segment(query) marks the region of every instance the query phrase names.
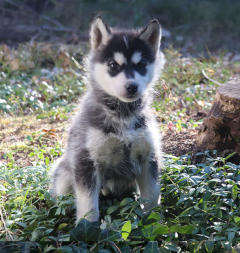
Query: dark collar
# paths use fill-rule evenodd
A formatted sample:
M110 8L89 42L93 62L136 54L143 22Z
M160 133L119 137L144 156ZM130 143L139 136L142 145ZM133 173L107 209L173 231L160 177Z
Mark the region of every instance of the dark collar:
M99 90L94 90L95 95L98 102L104 105L107 110L111 111L112 114L115 115L120 118L126 118L136 114L137 113L143 109L144 105L142 98L140 98L137 100L133 102L124 102L119 100L119 99L109 95L104 92L105 91Z

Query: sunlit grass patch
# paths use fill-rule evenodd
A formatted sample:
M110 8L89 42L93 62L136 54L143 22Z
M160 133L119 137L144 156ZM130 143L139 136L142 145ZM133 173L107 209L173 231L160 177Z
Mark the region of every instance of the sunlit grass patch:
M36 164L36 159L40 158L44 161L49 158L53 159L53 156L63 148L67 132L66 130L69 123L68 120L71 113L72 109L68 110L64 108L59 108L59 109L46 112L38 115L34 115L11 117L4 117L0 119L1 130L0 133L0 161L7 163L12 162L13 158L15 164L24 166Z
M41 112L67 105L73 102L77 102L80 96L84 91L84 81L83 52L84 45L65 48L49 44L39 43L32 43L20 45L17 49L12 49L4 45L0 47L0 62L1 66L0 79L0 112L11 114L27 114L37 112Z
M176 130L179 131L190 128L196 128L201 122L192 119L192 115L200 112L207 111L210 107L215 95L216 90L219 85L216 83L223 83L233 76L233 72L229 63L223 60L224 56L204 58L183 57L179 52L173 49L165 49L166 63L164 70L158 84L156 86L156 97L153 103L156 113L159 117L165 131L168 127L168 123L171 122ZM212 79L217 81L216 82L212 82L204 76L203 71Z

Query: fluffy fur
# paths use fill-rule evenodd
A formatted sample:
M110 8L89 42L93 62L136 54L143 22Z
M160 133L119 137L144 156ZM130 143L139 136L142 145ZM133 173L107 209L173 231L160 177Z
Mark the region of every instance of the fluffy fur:
M118 197L134 189L138 190L142 198L148 200L144 209L148 209L157 205L159 198L159 186L157 181L161 164L161 140L157 125L150 106L151 102L153 84L159 74L164 63L163 56L159 50L161 35L158 20L153 20L143 29L139 31L121 31L110 28L100 18L96 18L91 27L90 36L91 49L88 60L89 78L88 90L82 100L77 114L69 131L68 142L64 155L56 162L51 171L52 182L51 191L55 196L65 194L72 189L76 197L77 221L83 217L96 222L99 218L99 195L101 191L105 195L110 194Z

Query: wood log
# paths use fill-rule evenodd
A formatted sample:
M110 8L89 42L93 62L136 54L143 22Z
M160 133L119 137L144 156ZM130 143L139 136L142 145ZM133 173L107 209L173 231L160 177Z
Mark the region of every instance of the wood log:
M197 140L197 145L201 150L205 149L215 149L220 151L228 149L236 152L240 154L240 80L232 80L222 85L218 88L216 96L211 108L209 112L204 120L202 125L198 133Z

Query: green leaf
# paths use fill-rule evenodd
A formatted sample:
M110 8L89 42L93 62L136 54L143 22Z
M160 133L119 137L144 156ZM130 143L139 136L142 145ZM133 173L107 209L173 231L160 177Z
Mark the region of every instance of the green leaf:
M46 245L48 246L44 247L44 253L47 252L45 253L50 252L52 251L52 252L56 251L56 247L55 247L52 245Z
M155 223L153 224L147 225L146 224L142 230L142 234L146 239L151 240L155 240L156 237L160 235L168 234L169 233L169 229L168 226L157 223Z
M58 248L57 252L62 253L73 253L73 249L69 246L60 246L62 247Z
M31 241L38 241L38 239L39 239L41 235L41 231L37 228L32 232L31 237Z
M105 229L101 231L99 237L98 241L119 241L121 239L121 235L119 231L109 230L110 229Z
M143 218L142 220L142 224L146 225L158 222L161 220L161 216L160 214L155 212L151 212L149 215L149 216Z
M192 233L195 228L195 226L193 225L186 225L180 226L182 225L174 225L170 227L170 232L172 233L177 232L181 234L192 234Z
M23 222L16 222L16 224L17 224L23 228L26 228L27 226L27 224Z
M149 241L146 246L143 252L144 253L158 253L160 252L158 248L158 243L155 241Z
M110 206L107 210L107 214L109 215L116 211L119 207L118 205L112 205L114 206Z
M47 167L48 166L50 161L48 155L45 159L45 163Z
M214 241L222 241L226 240L226 237L220 236L214 236Z
M0 185L0 191L6 191L7 189L2 185Z
M240 217L239 216L235 216L234 219L235 223L239 223L240 221Z
M153 234L154 228L154 226L152 225L146 225L148 226L143 226L145 227L141 230L143 237L149 240L155 240L156 236L156 235Z
M171 244L167 244L166 246L165 244L165 248L173 252L181 252L181 251L180 247L178 247L175 245Z
M228 241L231 242L232 242L235 236L235 232L228 232Z
M222 159L224 160L223 161L224 163L230 158L236 154L236 152L234 152L230 154L226 157Z
M162 247L160 249L159 247L159 252L162 253L168 253L172 252Z
M99 236L100 232L100 229L97 222L89 222L89 221L85 219L81 219L75 228L70 231L71 238L73 238L73 240L80 241L88 242L89 241L96 241Z
M87 245L83 243L82 242L80 247L78 246L73 245L71 246L73 250L74 253L89 253L89 250L87 249Z
M98 253L111 253L111 251L107 249L102 249L98 250Z
M132 251L130 247L128 246L124 246L126 247L120 248L121 252L122 253L131 253Z
M238 187L237 184L234 184L232 188L232 196L234 200L237 198L239 190L238 191Z
M155 236L160 235L167 234L169 233L169 229L168 226L160 224L156 224L154 228L154 232L153 230L154 235L157 235Z
M60 225L59 223L58 230L62 230L67 229L65 228L69 225L66 223L61 223Z
M214 242L209 240L207 241L205 241L205 247L208 253L212 253L214 248Z
M62 211L62 208L60 207L58 207L56 211L56 215L60 215Z
M151 212L147 219L148 220L160 221L161 220L161 216L160 213L152 212Z
M123 225L121 230L122 232L122 237L125 241L127 239L131 231L131 222L129 219L128 221L123 224L125 225Z
M120 202L120 206L124 206L134 201L132 198L125 198Z

